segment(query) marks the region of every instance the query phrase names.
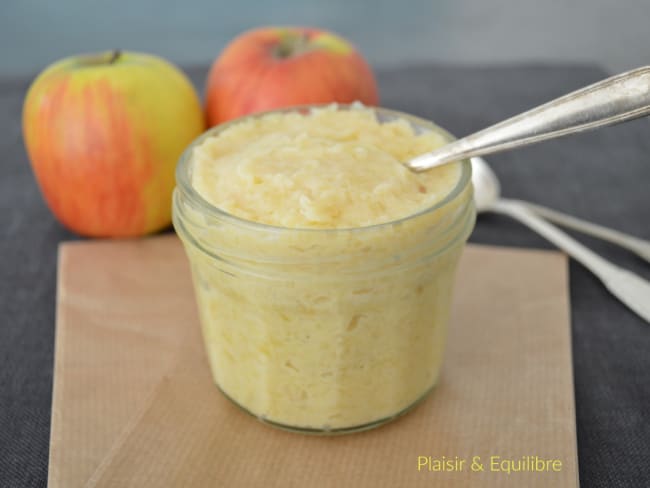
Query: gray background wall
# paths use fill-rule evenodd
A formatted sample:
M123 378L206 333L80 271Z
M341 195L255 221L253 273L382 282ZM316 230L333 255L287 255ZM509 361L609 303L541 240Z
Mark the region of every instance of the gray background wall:
M428 60L489 64L496 62L533 61L597 62L612 72L650 63L650 0L300 0L232 1L202 0L113 0L3 0L0 12L0 76L32 75L54 60L76 53L117 47L156 53L180 64L207 64L218 54L227 41L240 32L255 26L271 24L317 25L334 30L353 40L375 67Z

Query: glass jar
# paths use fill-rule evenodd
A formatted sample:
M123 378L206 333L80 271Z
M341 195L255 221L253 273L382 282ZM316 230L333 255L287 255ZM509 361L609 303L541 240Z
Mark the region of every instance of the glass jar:
M437 205L396 221L364 227L344 229L292 229L250 222L224 212L204 200L191 186L193 148L227 128L229 123L208 130L184 152L177 169L177 183L173 203L173 223L189 257L207 354L215 383L228 398L258 419L284 429L316 433L339 433L363 430L383 424L412 408L432 390L438 380L446 338L456 264L475 221L469 161L462 161L459 182ZM372 108L380 123L403 118L417 131L437 131L450 141L450 134L426 120L381 108ZM284 110L306 110L309 106Z

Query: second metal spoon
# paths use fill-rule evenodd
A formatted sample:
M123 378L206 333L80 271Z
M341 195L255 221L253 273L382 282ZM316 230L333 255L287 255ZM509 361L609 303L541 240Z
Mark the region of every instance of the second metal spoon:
M630 120L650 114L650 65L620 74L573 92L444 146L434 151L419 156L405 163L412 171L420 172L461 159L499 152L570 134Z
M479 158L472 158L472 181L474 189L474 198L478 212L489 211L507 215L519 221L562 249L596 275L611 292L615 296L650 324L650 283L638 275L620 267L608 261L571 237L535 213L526 202L501 198L500 193L500 186L498 180L487 164Z

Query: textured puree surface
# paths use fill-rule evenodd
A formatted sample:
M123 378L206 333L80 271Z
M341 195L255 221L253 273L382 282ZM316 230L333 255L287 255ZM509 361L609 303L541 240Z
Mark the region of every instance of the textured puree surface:
M360 107L349 110L337 110L335 106L312 110L310 114L291 113L266 115L234 124L194 149L193 158L192 185L206 200L222 210L245 219L290 228L348 228L372 225L399 219L436 204L452 190L460 177L460 167L456 164L416 175L403 166L403 161L444 144L443 135L432 131L416 134L408 122L402 119L380 124L371 110Z

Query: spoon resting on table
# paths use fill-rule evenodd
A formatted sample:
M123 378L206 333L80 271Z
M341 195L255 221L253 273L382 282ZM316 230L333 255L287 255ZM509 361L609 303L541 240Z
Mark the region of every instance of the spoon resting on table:
M645 240L625 233L571 216L549 208L526 201L518 200L511 200L525 206L539 216L551 222L603 240L619 246L633 253L650 263L650 241ZM485 210L500 197L500 182L486 161L479 157L475 157L471 159L472 169L472 179L476 204L478 211Z
M566 217L558 213L542 207L534 207L526 202L500 198L500 186L497 178L485 161L480 158L472 158L472 181L474 189L474 198L478 212L490 211L509 216L522 223L541 235L571 256L596 275L614 296L645 320L650 323L650 283L634 273L618 266L603 258L561 230L538 215L536 211L540 209L544 212L548 211ZM583 224L579 219L568 218ZM637 239L642 244L647 242ZM594 224L587 224L600 228Z

